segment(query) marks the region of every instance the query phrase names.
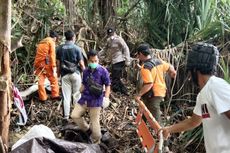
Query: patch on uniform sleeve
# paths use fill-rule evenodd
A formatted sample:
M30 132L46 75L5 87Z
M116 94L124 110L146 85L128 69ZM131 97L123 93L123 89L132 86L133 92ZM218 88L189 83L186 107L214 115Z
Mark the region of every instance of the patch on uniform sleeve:
M208 109L207 104L202 104L201 106L202 114L202 118L210 118L210 115Z

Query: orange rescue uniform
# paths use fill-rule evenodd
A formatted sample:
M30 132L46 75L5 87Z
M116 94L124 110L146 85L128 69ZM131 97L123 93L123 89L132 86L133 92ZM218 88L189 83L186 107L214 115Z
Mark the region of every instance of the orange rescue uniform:
M59 97L59 92L58 79L56 75L55 77L53 72L56 67L56 59L55 46L55 42L52 37L48 37L39 42L39 43L37 47L36 55L34 63L35 71L36 76L37 74L38 80L38 89L39 99L42 101L44 101L48 99L44 85L45 80L47 77L51 84L51 96L52 98Z
M166 87L165 78L165 73L169 70L170 64L163 61L161 61L162 63L152 68L152 70L146 69L142 66L141 70L141 74L143 82L144 83L153 83L153 87L152 89L154 93L154 96L165 97L166 93Z

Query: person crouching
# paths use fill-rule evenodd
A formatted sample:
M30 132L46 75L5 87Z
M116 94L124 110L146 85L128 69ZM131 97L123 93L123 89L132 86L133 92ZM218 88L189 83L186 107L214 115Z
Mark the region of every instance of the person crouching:
M109 102L110 88L111 80L110 82L109 73L105 68L98 64L99 60L96 51L92 50L87 53L88 59L88 66L83 72L83 82L82 80L83 87L82 94L80 100L76 103L73 111L71 115L71 117L76 124L78 125L81 130L86 131L90 130L92 131L91 138L93 143L100 143L101 135L101 130L99 118L100 118L100 112L103 105ZM89 112L90 122L90 126L86 122L82 116L86 113L87 109ZM103 86L105 86L105 91L103 90Z

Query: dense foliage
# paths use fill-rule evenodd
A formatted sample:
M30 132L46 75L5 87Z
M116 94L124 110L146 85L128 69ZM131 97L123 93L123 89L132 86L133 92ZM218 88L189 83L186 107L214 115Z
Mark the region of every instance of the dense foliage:
M163 48L168 45L174 44L175 45L179 44L185 40L189 39L190 41L207 40L211 38L220 38L224 39L229 32L229 26L228 28L229 18L229 9L230 3L229 1L215 0L179 0L156 0L158 1L145 0L146 5L147 3L146 17L142 16L147 19L143 20L148 30L148 34L146 40L151 43L155 47L159 47Z
M65 15L65 10L63 4L58 0L42 0L44 1L36 0L32 0L28 1L22 0L18 0L13 3L12 14L12 38L19 38L23 36L23 43L24 47L19 49L11 55L12 60L13 80L14 83L18 83L21 79L25 80L26 75L33 74L33 65L34 57L36 50L36 43L40 40L46 36L50 29L56 29L59 25L63 19ZM23 83L25 82L20 82Z

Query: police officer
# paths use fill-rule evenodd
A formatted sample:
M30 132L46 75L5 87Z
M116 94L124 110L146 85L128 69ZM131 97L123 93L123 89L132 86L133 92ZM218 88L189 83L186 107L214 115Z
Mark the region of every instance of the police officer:
M112 70L111 74L112 80L112 90L115 92L120 92L127 95L127 89L124 85L121 80L122 76L122 73L125 68L125 66L129 66L130 64L130 52L128 47L126 43L123 38L117 35L116 32L115 28L111 27L110 26L107 30L108 39L107 40L105 48L100 52L100 56L101 55L105 54L110 60L112 63Z

